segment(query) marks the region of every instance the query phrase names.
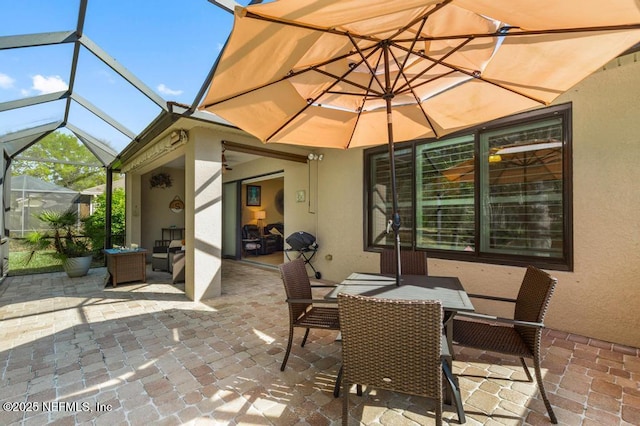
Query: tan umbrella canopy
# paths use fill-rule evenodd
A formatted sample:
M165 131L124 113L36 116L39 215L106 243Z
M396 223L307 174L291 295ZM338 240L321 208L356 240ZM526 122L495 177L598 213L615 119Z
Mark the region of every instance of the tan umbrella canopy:
M399 223L392 142L442 136L460 129L516 112L548 104L564 91L640 40L640 4L634 0L402 0L282 0L237 9L232 33L217 63L209 91L200 107L216 114L264 141L317 147L350 148L389 143L396 251L399 251Z

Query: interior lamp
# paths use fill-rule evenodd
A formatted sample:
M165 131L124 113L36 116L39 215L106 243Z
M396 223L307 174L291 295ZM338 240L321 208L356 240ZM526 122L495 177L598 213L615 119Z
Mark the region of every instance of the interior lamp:
M255 214L255 218L257 221L261 236L263 234L264 222L266 218L266 211L262 210L260 211L256 211Z

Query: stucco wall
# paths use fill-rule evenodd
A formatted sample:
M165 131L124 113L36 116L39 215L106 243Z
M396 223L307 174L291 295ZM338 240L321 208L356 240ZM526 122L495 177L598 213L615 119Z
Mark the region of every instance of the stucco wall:
M640 347L640 218L640 117L638 113L640 102L640 60L631 55L609 65L605 71L597 72L558 99L556 103L573 102L573 190L575 267L573 272L552 271L559 281L546 322L549 327L617 343ZM338 151L324 150L324 159L319 165L318 195L318 237L322 244L314 263L327 279L339 281L353 271L378 271L378 255L364 252L362 216L363 200L363 155L361 150ZM430 259L429 268L431 275L458 275L468 291L490 293L512 297L516 295L525 268ZM504 309L474 301L478 310L505 314ZM332 260L325 259L328 254L332 254Z
M152 248L154 245L154 241L162 239L162 228L168 228L172 226L179 228L185 228L185 211L175 213L169 209L169 205L175 196L179 196L185 203L185 174L183 169L177 169L165 167L160 170L171 175L173 182L171 188L157 188L149 189L149 180L152 174L156 173L159 170L141 175L141 204L143 207L141 210L141 235L142 241L139 243L141 247ZM150 261L150 252L148 257Z

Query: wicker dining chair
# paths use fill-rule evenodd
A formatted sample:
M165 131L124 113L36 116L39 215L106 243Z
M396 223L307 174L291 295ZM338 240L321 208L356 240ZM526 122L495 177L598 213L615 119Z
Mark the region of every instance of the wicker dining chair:
M358 394L361 394L361 386L370 386L374 388L427 397L435 400L435 418L437 426L442 424L443 385L443 368L444 364L442 355L443 317L441 301L420 301L383 299L340 293L337 298L341 321L343 361L342 369L343 407L342 423L347 426L349 415L349 391L353 384L358 385Z
M506 302L515 303L513 319L509 319L480 314L458 312L453 323L453 344L519 357L522 365L529 381L533 380L524 358L532 359L538 386L549 416L552 423L556 424L557 420L545 391L540 368L540 351L543 322L551 297L558 280L541 270L529 265L526 271L517 298L513 299L474 294L469 294L470 297ZM470 321L460 317L470 317Z
M281 274L286 293L289 310L289 333L287 349L280 369L284 372L292 346L294 328L306 328L301 347L305 345L310 329L340 330L339 316L337 307L325 306L317 306L318 303L330 303L323 299L317 300L312 299L312 287L334 287L326 285L311 285L303 259L299 258L278 266Z
M409 275L428 275L428 266L426 253L421 251L401 250L400 252L401 268L401 273ZM380 273L385 274L396 274L395 250L391 249L384 249L380 254Z

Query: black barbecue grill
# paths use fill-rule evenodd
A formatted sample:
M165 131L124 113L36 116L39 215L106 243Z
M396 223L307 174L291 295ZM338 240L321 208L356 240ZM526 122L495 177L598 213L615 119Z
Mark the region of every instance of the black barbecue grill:
M289 253L292 252L298 252L296 258L302 258L305 264L308 264L314 272L316 280L321 278L321 273L315 269L311 262L312 259L315 255L318 249L318 245L315 236L303 231L292 233L285 241L291 247L284 250L288 260L291 260Z

